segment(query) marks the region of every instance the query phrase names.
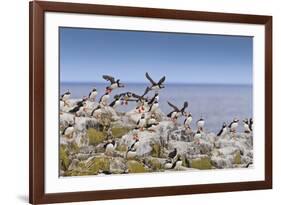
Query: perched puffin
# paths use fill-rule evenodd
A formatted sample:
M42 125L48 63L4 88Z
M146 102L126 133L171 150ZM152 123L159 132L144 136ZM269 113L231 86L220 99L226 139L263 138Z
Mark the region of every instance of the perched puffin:
M71 94L69 90L68 91L61 95L61 99L64 101L68 100L70 98Z
M149 124L153 124L157 123L156 117L154 113L153 112L148 120L148 126Z
M168 154L168 158L173 159L177 156L177 150L175 147L174 150Z
M141 117L137 122L137 127L138 127L142 129L143 129L146 123L145 114L142 114Z
M99 103L103 105L103 106L107 106L109 98L110 98L110 95L109 95L112 89L109 87L107 87L106 90L105 94L101 96L100 101L99 99Z
M224 122L221 129L217 135L218 137L223 136L227 133L227 124Z
M87 100L88 98L87 97L83 97L82 100L79 101L75 104L78 106L83 106Z
M253 119L251 117L249 120L249 128L252 132L253 124Z
M97 100L96 99L97 94L98 96L98 92L96 88L93 88L91 92L89 93L88 98L93 101Z
M165 161L164 168L167 169L178 169L182 166L182 162L181 157L178 157L176 161L173 162L173 160L169 159Z
M71 138L75 130L73 124L69 124L63 131L61 134L63 134L61 135L69 138Z
M120 97L119 95L115 95L114 97L114 101L109 104L110 107L115 108L119 105L121 104Z
M98 117L99 117L101 113L101 108L102 108L99 104L97 107L92 110L91 115L91 116Z
M236 132L236 127L237 129L238 125L239 120L237 119L235 119L229 124L230 132Z
M194 135L194 139L198 144L200 141L200 139L202 135L200 130L199 127L197 131Z
M205 125L205 120L202 118L201 118L197 121L196 125L197 123L197 128L201 131L203 131L204 123Z
M77 105L72 109L68 111L70 112L68 113L73 113L78 116L82 115L84 113L85 109L84 107L85 103L84 101L84 103Z
M131 144L132 145L128 147L128 150L126 154L126 158L134 158L136 156L136 152L138 148L139 144L139 140L137 136L133 137L135 138L135 141Z
M165 80L165 76L162 77L158 82L157 84L152 78L151 78L147 72L146 73L145 75L146 77L150 82L152 85L149 87L147 88L150 90L158 90L164 88L164 85L163 84Z
M251 132L250 125L250 120L246 119L243 120L244 132L246 133L250 133Z
M112 153L115 149L117 145L115 141L116 140L111 140L113 141L108 141L108 142L104 144L105 152L106 153Z
M150 112L154 112L159 106L159 105L158 101L154 101L150 106L149 110L147 111Z
M186 128L190 128L190 125L192 121L192 115L189 111L188 115L187 113L185 114L186 118L184 121L184 125Z
M160 124L157 122L153 123L151 123L146 125L145 128L149 131L156 131L154 129Z
M104 75L102 76L105 80L110 81L111 85L109 86L111 89L112 90L116 88L123 88L124 86L124 85L120 83L120 79L115 80L115 78L111 76L107 75Z

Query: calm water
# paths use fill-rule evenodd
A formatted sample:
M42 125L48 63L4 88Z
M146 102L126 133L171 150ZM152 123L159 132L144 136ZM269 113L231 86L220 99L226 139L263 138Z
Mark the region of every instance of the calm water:
M231 122L234 117L241 119L252 117L253 112L252 109L252 86L248 85L200 85L178 84L166 84L164 89L160 90L160 98L159 102L161 110L165 113L169 113L172 109L167 103L167 100L179 107L182 107L184 101L189 101L188 111L192 112L193 118L192 127L195 128L195 121L202 116L206 121L205 125L207 130L217 132L221 127L223 122ZM93 86L97 88L99 92L98 97L100 97L104 92L106 84L86 83L61 83L60 89L61 93L65 92L68 88L72 94L72 98L80 98L88 95ZM142 94L148 84L126 84L125 88L114 90L111 96L111 100L115 94L131 91L137 94ZM136 103L132 102L128 105L117 108L120 111L128 111L134 107ZM153 92L151 92L147 95L153 96Z

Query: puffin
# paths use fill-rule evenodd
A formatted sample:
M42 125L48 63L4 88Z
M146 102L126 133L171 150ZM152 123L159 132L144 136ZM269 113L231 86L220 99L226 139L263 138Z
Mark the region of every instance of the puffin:
M80 104L75 106L75 107L70 110L69 109L69 113L73 113L78 116L79 116L85 111L84 104L85 106L85 102L84 102Z
M176 161L173 162L173 160L169 159L166 160L164 166L165 169L178 169L182 166L182 162L181 157L178 157Z
M175 147L174 150L168 154L168 158L172 159L173 160L177 155L177 150Z
M252 132L253 124L253 119L251 117L249 120L249 128Z
M112 84L109 86L111 89L112 90L116 88L123 88L124 86L124 85L120 83L120 79L115 80L115 78L111 76L107 75L103 75L102 77L107 81L108 81Z
M250 129L250 120L246 119L243 120L244 131L245 133L249 133L253 130Z
M149 124L153 124L157 123L157 121L156 117L154 113L153 112L150 116L150 118L148 120L148 126Z
M91 92L89 93L88 98L93 101L97 100L96 99L97 94L98 96L98 92L96 88L93 88Z
M148 103L149 104L151 104L155 101L159 101L159 94L157 91L152 98Z
M159 106L159 105L158 101L154 101L150 106L149 110L147 111L150 112L154 112Z
M147 88L150 90L159 90L165 87L164 86L163 84L165 80L165 76L162 77L157 83L151 78L147 72L146 71L145 76L150 82L151 84L151 86Z
M223 136L227 133L227 124L224 122L221 129L217 135L218 137Z
M119 105L121 104L120 97L119 95L115 95L114 97L114 101L112 101L109 105L110 107L115 108Z
M141 116L141 117L137 122L137 127L140 127L138 128L143 129L146 123L145 115L144 112Z
M61 99L64 101L68 100L70 98L71 94L69 90L66 91L68 92L66 92L61 95Z
M91 116L98 117L99 117L101 113L101 108L102 108L99 104L97 107L92 110L91 115Z
M134 158L136 156L136 152L138 148L139 144L139 139L137 135L135 135L134 138L135 139L133 143L132 142L131 146L128 147L128 150L126 154L126 158Z
M86 102L88 98L84 96L82 99L82 100L79 101L75 104L78 106L83 106Z
M205 120L201 117L197 122L196 125L197 123L197 128L201 131L203 131L203 128L205 124Z
M169 117L172 119L176 119L182 115L184 114L185 110L188 106L188 102L186 100L184 103L183 107L180 109L176 106L168 101L167 100L168 105L172 107L173 109L173 111L172 111L166 116Z
M149 131L155 132L154 128L155 129L159 124L158 122L153 122L155 123L146 124L145 128Z
M187 113L189 114L185 113L185 117L186 117L184 121L184 127L189 128L190 128L190 125L192 121L192 116L191 112Z
M71 138L74 132L75 131L74 126L73 124L69 124L63 131L61 134L63 134L61 135L69 138Z
M128 101L129 101L133 100L131 98L133 97L133 93L131 92L127 92L119 94L120 97L122 97L121 100L121 105L126 104L124 105L128 105Z
M112 153L115 149L117 145L118 144L114 141L116 140L112 140L108 141L108 142L104 144L105 152L106 153Z
M197 131L194 135L194 140L199 144L201 136L202 136L201 131L198 127L198 130Z
M110 98L110 95L109 95L112 89L110 87L106 87L106 91L104 95L102 95L99 101L99 103L103 105L103 106L107 106L109 98Z
M236 128L238 127L239 120L235 118L236 119L232 119L234 120L229 124L230 132L236 132Z

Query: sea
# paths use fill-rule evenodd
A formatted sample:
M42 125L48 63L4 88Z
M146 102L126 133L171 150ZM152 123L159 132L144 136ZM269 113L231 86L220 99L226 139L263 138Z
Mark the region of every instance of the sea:
M169 113L173 109L167 104L167 100L180 108L183 106L184 101L188 101L189 105L186 111L191 112L193 117L193 121L191 126L194 130L196 126L196 121L202 117L205 119L205 127L208 132L217 132L221 129L223 122L230 123L234 118L238 118L240 122L239 130L243 130L242 119L253 117L253 106L252 85L227 85L217 84L219 85L211 84L165 84L165 88L159 91L159 105L161 110L165 113ZM98 83L84 83L60 82L60 92L61 94L68 90L71 92L71 98L77 99L88 95L94 86L99 91L98 98L104 94L105 88L108 84ZM124 88L114 89L111 95L111 101L114 95L129 91L142 95L148 84L142 84L126 83ZM136 106L135 102L129 102L128 105L119 106L116 111L124 112L129 111ZM154 94L152 90L148 95L152 97ZM180 119L179 123L183 123L183 119Z

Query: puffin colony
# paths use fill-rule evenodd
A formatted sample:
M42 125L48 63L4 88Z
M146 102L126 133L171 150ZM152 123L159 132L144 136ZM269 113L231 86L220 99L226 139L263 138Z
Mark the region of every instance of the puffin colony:
M117 94L111 99L112 90L127 87L120 80L108 75L102 75L103 79L109 83L104 92L95 88L91 90L88 96L81 99L71 99L71 91L67 91L60 96L60 176L100 175L173 171L179 170L186 171L234 168L249 168L253 166L253 122L252 118L240 120L235 118L230 120L229 124L222 122L222 127L218 128L216 133L205 131L204 126L206 122L204 118L194 120L191 113L188 109L189 101L183 102L181 106L177 106L170 102L161 102L161 89L165 89L165 75L158 81L153 80L148 73L144 73L149 83L143 93L138 94L129 91ZM163 113L159 107L159 103L168 103L172 110L167 114ZM133 103L134 109L123 112L118 112L118 107L127 105ZM242 132L238 132L238 126L242 126ZM152 98L148 97L147 93L153 93ZM99 93L103 95L97 99Z

